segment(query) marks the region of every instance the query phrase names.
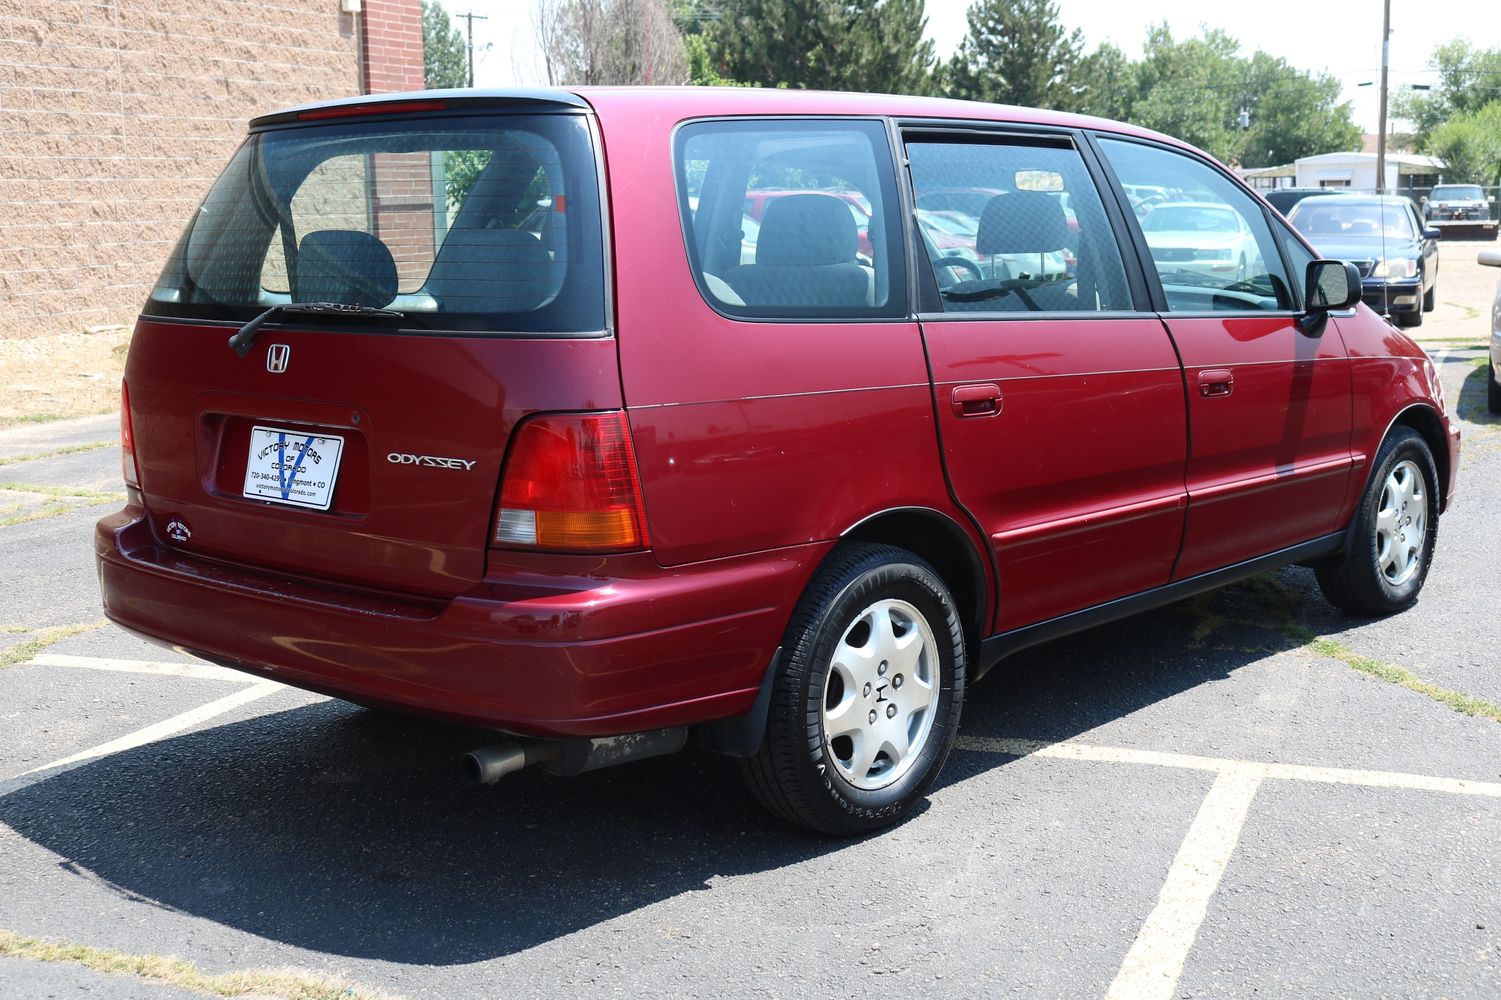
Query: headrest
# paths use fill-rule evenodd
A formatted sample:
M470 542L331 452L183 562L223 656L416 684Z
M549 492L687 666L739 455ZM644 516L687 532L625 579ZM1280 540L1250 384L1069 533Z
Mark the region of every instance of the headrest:
M392 254L382 241L368 233L345 230L322 230L308 233L301 240L297 266L297 287L293 298L306 302L334 302L380 308L391 303L398 291L397 269Z
M856 258L857 230L849 205L840 198L823 194L796 194L773 199L768 203L763 216L756 249L756 265L789 266L814 266L850 263Z
M530 311L544 304L558 289L564 265L556 264L536 236L525 230L454 228L447 234L436 256L425 289L447 309L456 311L501 313Z
M1016 191L992 197L987 203L978 224L976 250L981 255L1029 253L1043 253L1064 249L1067 243L1067 227L1065 214L1059 201L1044 193L1029 191Z

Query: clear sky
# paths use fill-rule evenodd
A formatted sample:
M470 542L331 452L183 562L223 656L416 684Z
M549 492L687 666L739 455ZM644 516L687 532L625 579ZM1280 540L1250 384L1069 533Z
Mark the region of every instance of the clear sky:
M1382 9L1381 0L1345 0L1335 3L1264 0L1260 3L1172 0L1055 0L1064 26L1083 30L1087 50L1107 41L1134 57L1138 57L1149 25L1166 20L1177 38L1190 37L1202 27L1220 28L1239 40L1245 54L1258 49L1286 59L1298 69L1331 73L1343 83L1345 99L1353 101L1356 122L1367 132L1376 131ZM1495 0L1392 0L1391 88L1433 81L1425 65L1435 47L1455 37L1468 37L1483 47L1501 41ZM490 19L475 23L477 85L497 86L545 83L531 25L531 0L441 0L453 16L469 11ZM969 0L926 0L928 32L941 56L951 54L966 31L965 13Z

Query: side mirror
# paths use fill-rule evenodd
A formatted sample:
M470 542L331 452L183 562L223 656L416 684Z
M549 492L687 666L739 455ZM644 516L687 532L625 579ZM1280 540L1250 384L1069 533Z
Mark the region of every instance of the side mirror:
M1477 262L1481 265L1501 268L1501 250L1493 249L1487 249L1479 252Z
M1361 300L1362 284L1358 269L1351 262L1331 260L1315 260L1307 265L1304 302L1309 313L1326 312L1351 308Z
M1432 227L1424 229L1423 236L1424 239L1434 240L1438 240L1442 238L1442 230Z

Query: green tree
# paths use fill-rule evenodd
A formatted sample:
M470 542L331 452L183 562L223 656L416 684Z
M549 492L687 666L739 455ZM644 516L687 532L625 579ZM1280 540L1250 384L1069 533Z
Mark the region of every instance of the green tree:
M1342 89L1339 79L1326 75L1315 76L1295 69L1284 60L1257 51L1244 68L1249 86L1240 103L1249 114L1248 128L1242 135L1236 158L1246 168L1288 164L1301 157L1361 148L1361 132L1353 119L1351 103L1339 101Z
M1427 148L1426 141L1432 132L1456 114L1475 112L1494 102L1501 101L1501 49L1479 49L1462 38L1436 48L1428 64L1440 74L1437 88L1426 91L1397 91L1392 104L1393 117L1414 121L1420 148Z
M1077 77L1083 43L1081 31L1066 32L1058 19L1057 6L1050 0L977 0L967 11L968 31L946 69L945 84L950 96L997 103L1071 110L1079 104Z
M1137 66L1118 48L1109 44L1102 44L1093 52L1079 60L1074 69L1070 83L1076 95L1072 111L1117 120L1129 120L1137 92Z
M764 86L899 93L927 93L932 88L933 44L923 38L926 21L922 0L727 0L712 38L720 55L724 75L737 80L755 80Z
M1223 32L1213 29L1198 37L1176 42L1165 22L1149 29L1143 60L1138 67L1138 94L1131 111L1131 121L1187 141L1228 162L1236 160L1241 139L1235 130L1240 100L1248 86L1239 57L1239 43Z
M721 74L719 59L706 34L702 32L694 32L683 35L684 50L688 65L689 84L700 86L755 86L730 79Z
M437 0L422 0L424 83L430 89L467 87L468 66L467 61L467 46L463 35L452 23L448 14Z
M1501 185L1501 99L1476 109L1457 113L1429 133L1426 148L1445 162L1443 178L1446 182L1473 183L1488 185Z

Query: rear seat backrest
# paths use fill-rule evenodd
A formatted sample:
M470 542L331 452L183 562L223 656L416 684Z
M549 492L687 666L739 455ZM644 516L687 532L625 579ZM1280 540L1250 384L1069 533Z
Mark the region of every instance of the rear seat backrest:
M304 235L300 243L297 259L297 282L293 298L303 302L331 302L379 308L389 305L398 292L398 273L392 254L383 242L371 234L353 230L317 230Z
M796 194L770 200L763 216L756 247L756 263L731 268L722 278L747 305L777 307L865 307L870 297L871 277L857 262L857 229L848 205L840 198L823 194Z
M530 311L544 304L556 293L563 265L555 264L539 239L530 232L510 229L454 229L448 233L436 256L425 288L445 308L473 312L502 313Z

